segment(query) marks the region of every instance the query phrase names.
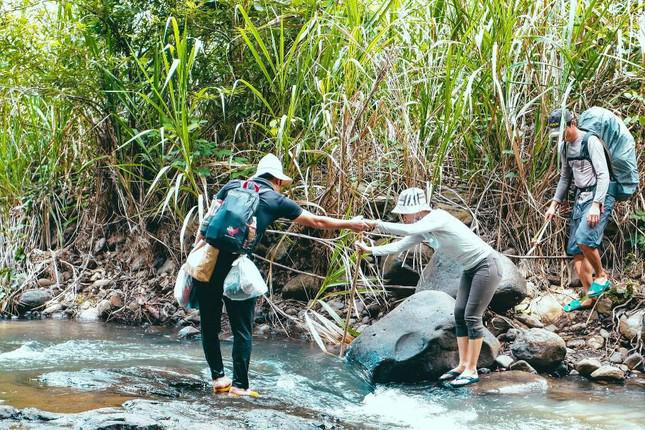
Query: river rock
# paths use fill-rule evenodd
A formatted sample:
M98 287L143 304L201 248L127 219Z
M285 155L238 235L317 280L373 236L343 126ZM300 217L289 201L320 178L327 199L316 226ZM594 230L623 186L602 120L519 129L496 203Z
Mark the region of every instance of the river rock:
M598 301L596 305L596 310L599 314L604 315L611 315L612 313L613 308L613 304L612 300L608 297L603 297L598 300Z
M589 376L595 371L599 369L602 365L599 359L595 358L586 358L579 361L575 364L575 368L578 373L583 376Z
M123 303L124 305L122 294L119 293L115 291L113 291L110 295L109 299L110 303L113 308L119 308L123 307Z
M111 284L112 284L113 281L110 279L98 279L94 281L91 286L93 288L101 289Z
M4 405L0 405L0 420L4 420L15 419L19 418L20 412L19 410L13 407Z
M487 327L496 337L502 334L507 332L507 331L514 326L511 323L507 318L499 316L495 316L488 322Z
M594 335L596 336L592 336L587 340L587 344L592 350L597 350L601 349L604 345L605 340L603 337L599 335Z
M572 349L575 350L584 348L586 346L586 342L584 339L580 339L576 338L577 339L573 339L566 342L567 347Z
M504 368L509 368L513 362L514 360L513 358L507 355L499 355L495 360L499 367Z
M165 261L156 271L157 276L161 275L165 273L175 273L177 270L176 265L173 259L169 258L165 260Z
M535 374L537 374L537 372L529 363L524 360L519 360L514 363L510 366L510 370L515 371L520 371Z
M97 307L88 307L90 308L83 309L78 316L77 319L81 321L86 321L88 322L93 321L97 321L101 318L100 317L99 311Z
M566 345L563 339L556 334L546 330L538 328L533 328L524 331L516 338L512 346L513 355L520 360L525 360L532 366L539 370L550 370L558 366L566 356Z
M529 315L523 314L517 314L516 316L515 314L515 319L530 328L544 328L544 324L540 321L533 317Z
M31 290L22 293L18 301L18 305L21 311L24 312L35 309L41 307L52 298L50 291L42 289L37 289Z
M548 294L543 296L534 298L530 303L529 308L532 314L542 322L546 324L551 324L556 322L563 313L563 307L552 295Z
M194 337L199 334L200 334L200 330L192 326L187 326L183 328L178 332L178 337L184 339L188 339Z
M97 310L98 315L102 318L108 315L112 308L111 302L109 300L105 299L100 302L99 303L96 308Z
M622 352L617 351L612 354L609 359L610 363L617 364L622 364L625 358L624 354L620 353Z
M645 317L645 310L640 310L627 318L621 317L619 329L621 334L627 339L633 339L639 336L645 337L645 325L644 321Z
M351 344L347 355L348 361L362 368L374 382L413 381L435 379L458 363L458 354L454 328L454 299L441 291L422 291L411 296L391 312L368 328ZM489 331L485 329L485 336L478 367L489 367L493 365L500 347L499 343Z
M635 369L642 365L644 361L643 356L637 353L634 353L630 355L624 360L624 364L631 370Z
M300 274L290 280L283 286L281 294L284 299L293 299L303 301L307 301L314 298L319 291L322 284L321 280L311 276Z
M419 283L420 277L419 273L396 256L394 255L389 255L383 260L382 269L383 277L386 285L415 286Z
M116 412L105 414L99 414L100 410L93 413L86 413L82 425L78 428L97 430L114 430L118 429L137 430L163 430L168 427L159 424L153 419L135 414L124 412Z
M44 316L48 316L62 311L65 307L60 303L55 303L53 304L48 306L42 313Z
M434 254L430 262L426 267L416 289L417 292L429 290L443 291L455 299L458 290L463 269L459 263L449 258L439 251ZM491 309L498 313L503 313L522 302L527 295L526 280L522 277L517 268L508 257L498 254L501 262L502 278L490 304Z
M548 383L546 379L538 375L525 372L515 371L510 371L493 373L482 377L479 383L472 385L472 391L478 394L513 394L546 393L548 389Z
M597 381L607 382L614 383L620 383L624 382L625 378L624 372L618 368L613 366L604 365L592 373L590 376L592 380Z
M41 278L37 280L37 283L40 288L46 288L51 286L55 284L55 280L48 278Z

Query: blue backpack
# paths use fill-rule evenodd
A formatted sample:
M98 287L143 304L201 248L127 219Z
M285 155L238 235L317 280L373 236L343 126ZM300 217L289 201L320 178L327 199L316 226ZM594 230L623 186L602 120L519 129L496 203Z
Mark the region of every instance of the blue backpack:
M639 175L635 147L635 140L622 120L610 111L600 107L592 107L581 114L577 124L579 129L586 131L581 148L581 158L589 159L587 144L590 136L594 135L600 139L604 147L610 174L611 181L608 192L618 200L628 200L637 190L639 183Z
M230 190L220 207L210 216L205 229L202 233L207 243L222 251L236 254L249 253L253 250L256 240L255 227L256 219L255 215L260 201L260 195L270 190L260 188L257 184L251 181L243 181L239 188Z

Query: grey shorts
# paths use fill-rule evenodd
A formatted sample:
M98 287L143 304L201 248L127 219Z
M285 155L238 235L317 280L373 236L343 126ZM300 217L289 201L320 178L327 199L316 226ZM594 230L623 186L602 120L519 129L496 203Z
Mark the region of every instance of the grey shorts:
M578 245L581 244L593 248L597 248L601 245L604 232L611 215L615 202L615 198L607 193L602 209L599 222L596 226L590 227L587 221L588 212L591 207L593 202L593 198L580 203L576 202L571 215L569 233L569 239L566 249L566 253L571 256L583 254Z

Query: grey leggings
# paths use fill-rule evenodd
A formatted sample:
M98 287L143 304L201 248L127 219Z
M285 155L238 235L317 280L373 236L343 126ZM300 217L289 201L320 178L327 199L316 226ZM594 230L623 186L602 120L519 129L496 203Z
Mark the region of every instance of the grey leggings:
M495 254L492 254L485 258L472 268L464 271L461 278L460 285L457 295L454 313L456 326L456 337L463 337L467 336L471 339L478 339L484 337L484 329L482 319L483 314L491 301L497 287L501 279L501 269L499 260Z

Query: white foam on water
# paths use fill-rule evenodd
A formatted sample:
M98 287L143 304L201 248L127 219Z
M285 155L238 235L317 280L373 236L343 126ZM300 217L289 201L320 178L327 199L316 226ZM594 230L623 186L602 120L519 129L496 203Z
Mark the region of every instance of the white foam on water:
M21 369L32 369L50 365L60 365L83 362L118 362L142 360L178 360L186 362L199 362L199 359L181 351L174 351L167 348L151 348L147 345L120 343L111 341L69 340L64 342L50 345L45 345L39 342L31 341L25 343L16 349L8 352L0 353L0 369L9 365L12 370Z
M468 424L477 419L477 413L472 410L449 410L445 407L433 402L431 398L415 394L410 394L395 388L378 387L374 392L366 395L361 404L349 408L348 412L353 416L359 415L365 418L368 423L376 423L380 426L391 426L419 430L433 428L438 428L444 430L466 430L472 427Z

